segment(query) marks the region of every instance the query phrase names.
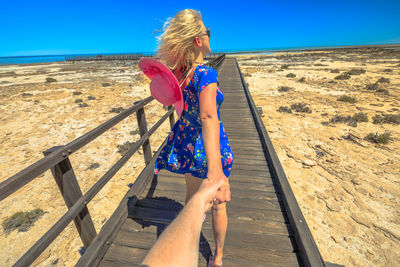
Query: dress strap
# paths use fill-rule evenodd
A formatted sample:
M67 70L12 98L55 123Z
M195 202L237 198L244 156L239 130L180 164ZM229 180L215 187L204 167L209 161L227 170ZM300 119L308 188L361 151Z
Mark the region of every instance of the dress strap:
M181 84L180 82L180 88L182 85L185 81L188 76L191 72L193 68L193 66L190 70L185 76L182 80Z

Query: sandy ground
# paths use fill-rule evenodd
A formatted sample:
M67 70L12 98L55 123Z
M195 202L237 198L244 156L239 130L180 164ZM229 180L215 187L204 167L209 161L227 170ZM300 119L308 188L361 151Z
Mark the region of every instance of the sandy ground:
M148 88L149 80L139 73L137 66L120 63L75 63L62 63L0 66L0 182L4 180L43 157L42 152L54 146L67 144L118 114L110 111L114 108L129 108L137 101L150 95ZM29 211L39 207L46 212L27 232L13 231L7 235L2 228L0 235L0 266L10 266L26 251L65 213L67 209L50 171L47 171L0 203L0 218L2 222L17 211ZM135 114L133 114L69 157L81 188L84 194L121 156L117 147L127 141L134 142L140 138ZM142 152L138 151L117 173L88 205L97 233L115 209L126 192L145 166ZM72 222L38 259L34 265L49 266L73 266L80 256L79 252L82 248L82 243ZM145 107L145 111L148 129L166 112L158 102L154 101ZM168 134L169 128L169 120L149 139L153 151L159 147ZM56 82L46 82L46 78L55 78ZM89 106L81 107L85 103Z
M400 215L397 209L400 202L400 160L399 124L372 124L373 117L378 114L398 114L400 106L400 53L392 50L378 49L351 50L280 53L265 55L237 56L257 106L262 106L264 122L290 183L324 260L348 266L394 266L400 264ZM131 107L135 101L149 96L148 80L138 74L137 66L121 63L47 63L43 64L0 66L0 182L43 157L42 152L54 146L66 144L116 115L110 109ZM0 203L0 220L2 221L16 212L42 208L46 213L26 232L13 231L8 234L1 230L0 266L10 266L45 233L66 211L66 207L50 171L47 171ZM81 188L84 193L121 157L117 146L138 140L136 115L129 117L72 155L70 159ZM144 166L143 155L137 152L88 205L95 227L98 232ZM72 222L37 260L33 266L72 266L79 258L82 244ZM367 113L368 121L355 124L328 122L336 115L353 115L360 112ZM154 100L145 110L149 129L165 112L161 105ZM367 133L391 132L391 140L386 144L375 144L363 139ZM153 151L159 146L170 131L168 120L150 140ZM277 111L282 105L288 107L296 103L306 103L312 113L295 112L285 113ZM363 68L365 73L350 76L349 80L337 80L333 77L355 68ZM388 94L365 89L367 85L374 83L381 77L390 78L389 83L380 82L378 88L388 90ZM353 96L357 102L351 103L336 101L342 95ZM291 87L287 92L277 90L282 86ZM56 82L46 82L46 78L55 78ZM285 77L292 72L296 77ZM330 73L335 68L340 73ZM89 106L81 107L84 102Z
M349 49L340 51L319 51L295 53L279 53L271 55L247 56L238 57L238 61L257 107L261 106L264 114L262 118L298 202L323 257L327 261L348 266L400 266L400 213L398 208L400 204L400 124L373 124L374 115L393 114L400 114L400 50L390 49ZM343 122L329 123L335 115L344 116L353 115L361 112L367 115L368 121L349 125ZM380 133L389 132L392 139L386 144L376 144L363 139L370 133ZM277 111L281 106L288 107L297 103L305 103L312 113L298 112L287 113ZM350 76L348 80L336 80L337 76L353 69L364 69L365 73ZM389 83L379 82L380 92L366 89L368 84L373 84L382 77L389 79ZM355 103L336 101L342 95L350 96L356 99ZM282 86L291 87L288 91L278 89ZM286 77L290 73L294 73L296 77ZM386 95L383 89L389 90ZM330 73L335 69L337 73Z

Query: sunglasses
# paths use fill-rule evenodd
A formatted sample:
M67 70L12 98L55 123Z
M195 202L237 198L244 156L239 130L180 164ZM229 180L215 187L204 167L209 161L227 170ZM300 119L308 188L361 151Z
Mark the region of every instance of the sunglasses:
M211 28L207 27L205 32L210 39L211 35L210 29Z

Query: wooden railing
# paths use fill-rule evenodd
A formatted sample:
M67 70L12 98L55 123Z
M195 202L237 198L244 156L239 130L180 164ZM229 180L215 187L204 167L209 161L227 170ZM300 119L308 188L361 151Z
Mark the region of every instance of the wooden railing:
M152 135L168 117L171 129L175 123L173 106L168 107L168 111L148 130L145 115L144 107L155 99L151 96L136 102L135 105L126 110L82 136L63 146L55 146L43 152L45 157L12 176L0 184L0 202L30 182L49 169L52 173L67 206L68 210L14 265L16 266L26 266L34 262L34 261L68 225L73 219L83 244L87 248L98 235L93 224L87 205L126 162L131 158L134 153L142 147L144 159L146 166L136 181L133 186L133 192L136 192L134 187L141 188L147 183L141 178L144 171L148 172L154 170L149 170L148 165L153 162L158 153L152 154L149 139ZM141 138L88 190L83 196L70 162L68 156L80 149L135 112ZM221 64L226 55L223 54L208 63L209 66L216 67Z

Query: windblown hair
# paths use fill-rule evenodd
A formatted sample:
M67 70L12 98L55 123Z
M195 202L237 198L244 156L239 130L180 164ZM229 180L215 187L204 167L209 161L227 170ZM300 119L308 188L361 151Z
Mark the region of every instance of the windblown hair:
M201 12L191 9L185 9L180 11L172 18L168 18L163 27L163 32L160 37L156 37L159 42L157 55L163 63L167 65L170 69L174 70L181 67L181 73L191 67L195 59L194 42L193 44L194 37L201 34Z

